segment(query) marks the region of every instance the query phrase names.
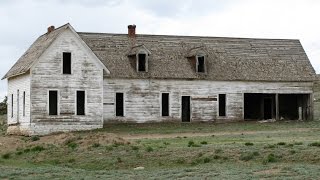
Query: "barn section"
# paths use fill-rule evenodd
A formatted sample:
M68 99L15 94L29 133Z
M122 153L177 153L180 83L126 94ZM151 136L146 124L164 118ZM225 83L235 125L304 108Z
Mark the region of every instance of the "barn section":
M275 94L280 93L279 96L279 118L290 119L299 119L299 102L311 103L308 98L312 93L312 87L313 83L296 83L248 82L208 81L174 80L143 80L121 79L104 79L104 123L119 122L154 122L167 121L184 122L183 113L183 97L190 97L190 122L211 121L219 121L252 120L276 118L275 101ZM170 99L170 109L169 116L161 116L161 93L169 93ZM123 102L125 111L123 116L116 116L115 99L115 94L120 92L124 94L124 98ZM265 98L270 101L265 103L273 107L268 117L263 117L261 104ZM225 95L225 114L219 113L219 95ZM304 110L301 118L306 119L311 118L310 113L312 109L308 109L310 112ZM307 104L301 104L301 107L307 109ZM283 94L289 92L294 94Z

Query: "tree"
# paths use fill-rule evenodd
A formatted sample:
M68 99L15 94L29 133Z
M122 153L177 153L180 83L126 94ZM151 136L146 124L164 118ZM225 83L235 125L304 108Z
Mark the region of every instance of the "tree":
M0 102L0 115L7 114L7 97L6 95L3 101L4 102Z

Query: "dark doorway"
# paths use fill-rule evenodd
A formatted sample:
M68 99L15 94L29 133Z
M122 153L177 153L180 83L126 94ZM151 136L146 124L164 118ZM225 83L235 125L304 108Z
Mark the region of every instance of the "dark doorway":
M116 93L116 116L124 116L124 105L123 101L124 101L123 97L123 93Z
M219 94L219 114L220 118L222 116L226 116L226 95L224 94Z
M272 119L272 99L270 98L264 98L264 119Z
M85 91L77 91L77 115L85 115Z
M305 120L309 119L311 113L310 108L310 94L279 94L279 115L280 119L291 120L296 120L300 119L301 120Z
M161 99L162 105L162 109L161 107L162 111L162 116L169 116L169 93L162 93L162 101Z
M182 104L181 102L182 110L182 122L190 122L190 96L182 96Z
M58 115L58 91L49 91L49 115Z
M244 119L247 120L255 120L268 119L272 119L276 117L275 110L276 106L275 105L275 94L271 94L253 93L245 93L244 96Z

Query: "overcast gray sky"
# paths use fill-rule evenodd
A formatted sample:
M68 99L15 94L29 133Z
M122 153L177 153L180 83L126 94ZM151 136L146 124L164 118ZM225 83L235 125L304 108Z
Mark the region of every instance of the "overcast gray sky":
M318 19L320 16L320 0L49 0L0 0L0 58L1 62L0 71L1 78L6 73L15 62L40 35L46 32L47 27L50 25L60 26L68 22L78 31L89 32L127 33L127 24L137 24L137 33L211 36L236 37L277 38L283 38L300 39L315 70L320 74L320 23ZM7 87L7 82L4 80L0 82L0 100L6 95Z

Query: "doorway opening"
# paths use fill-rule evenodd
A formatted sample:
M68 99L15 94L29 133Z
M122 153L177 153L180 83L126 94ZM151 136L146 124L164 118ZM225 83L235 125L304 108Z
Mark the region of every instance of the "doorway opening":
M182 122L190 122L191 117L190 114L190 96L182 96L181 108L182 110L181 114L181 118Z

